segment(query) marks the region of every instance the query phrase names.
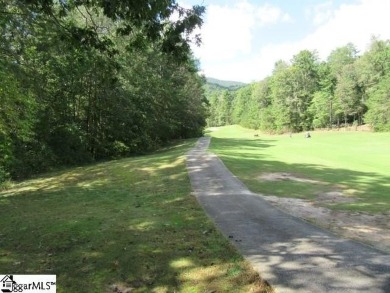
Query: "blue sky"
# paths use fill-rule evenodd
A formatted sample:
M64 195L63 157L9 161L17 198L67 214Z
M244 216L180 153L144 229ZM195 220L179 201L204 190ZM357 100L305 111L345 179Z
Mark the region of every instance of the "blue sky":
M248 82L260 80L271 74L275 62L281 59L288 61L302 49L316 50L321 60L325 60L331 51L350 42L354 44L362 54L367 48L373 35L383 39L390 39L390 0L278 0L266 1L244 0L178 0L183 6L200 5L206 6L206 13L204 17L204 25L200 31L203 42L201 47L193 47L194 54L200 61L202 70L206 76L221 79Z

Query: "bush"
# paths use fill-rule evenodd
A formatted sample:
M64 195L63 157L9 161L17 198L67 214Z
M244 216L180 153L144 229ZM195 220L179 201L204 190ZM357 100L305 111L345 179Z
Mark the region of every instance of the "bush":
M46 144L42 144L35 140L28 142L20 143L15 146L15 157L12 162L10 168L11 177L18 180L27 178L34 174L36 174L47 171L53 166L57 165L57 161L56 157L51 150Z
M7 172L6 171L1 165L0 168L0 186L9 179L9 173Z
M129 146L128 146L124 143L120 141L114 141L111 148L110 148L112 152L111 156L115 158L118 158L123 157L129 154L130 150Z

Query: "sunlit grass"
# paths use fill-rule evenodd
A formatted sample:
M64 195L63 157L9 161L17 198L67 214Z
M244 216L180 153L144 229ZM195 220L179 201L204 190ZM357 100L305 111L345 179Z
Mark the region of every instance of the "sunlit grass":
M57 274L58 292L116 292L128 290L137 292L267 292L259 277L220 233L214 227L191 194L191 189L185 165L185 154L193 145L195 140L181 142L155 154L114 161L47 174L30 180L14 184L7 189L0 191L0 272L12 274Z
M338 190L342 191L345 195L356 198L355 202L339 204L329 204L332 209L349 209L358 211L381 212L387 212L390 208L390 133L377 133L348 131L312 132L312 139L306 139L303 133L290 135L269 135L237 126L229 126L215 129L208 134L213 137L210 147L212 151L218 154L231 171L239 177L252 190L256 192L281 196L314 199L321 193ZM319 182L299 182L291 180L279 180L273 181L261 179L262 174L284 172L295 176L313 180Z

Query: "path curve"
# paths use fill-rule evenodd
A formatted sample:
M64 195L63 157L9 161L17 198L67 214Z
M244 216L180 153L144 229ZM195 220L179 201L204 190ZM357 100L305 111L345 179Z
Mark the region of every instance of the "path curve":
M316 292L361 292L380 293L390 292L390 255L360 243L340 238L328 232L283 212L269 204L265 200L248 190L245 185L231 173L217 156L206 152L211 138L199 138L197 145L187 154L187 166L194 194L208 215L222 232L238 249L260 274L265 279L280 293L301 292L311 293Z

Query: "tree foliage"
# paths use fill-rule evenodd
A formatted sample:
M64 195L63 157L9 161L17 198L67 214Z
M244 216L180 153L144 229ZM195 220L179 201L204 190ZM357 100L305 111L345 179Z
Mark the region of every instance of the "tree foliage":
M205 80L197 74L198 69L190 49L190 41L199 42L198 36L191 40L191 33L202 24L203 6L195 6L191 9L182 8L174 1L159 0L125 1L80 0L76 1L28 0L0 0L0 182L9 175L13 178L22 178L58 165L76 164L148 151L172 139L200 136L205 125L207 103L202 86Z
M326 61L320 62L315 51L304 50L295 55L290 62L280 61L276 62L272 75L261 81L230 92L231 99L230 108L218 108L222 100L215 98L216 92L209 93L211 112L208 121L209 125L223 125L231 123L239 124L246 127L277 133L288 132L295 132L317 128L330 128L351 125L370 124L375 131L390 131L390 125L390 82L390 41L384 41L373 38L369 50L359 57L356 47L350 43L332 51ZM214 119L223 115L221 111L232 114L231 121Z

